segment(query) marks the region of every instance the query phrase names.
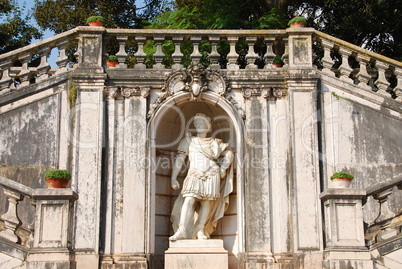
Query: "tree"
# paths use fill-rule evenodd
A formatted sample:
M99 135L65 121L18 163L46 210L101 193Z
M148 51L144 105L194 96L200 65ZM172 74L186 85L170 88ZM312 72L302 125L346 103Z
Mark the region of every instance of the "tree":
M288 13L303 15L309 19L309 25L314 28L321 31L370 50L389 57L402 60L402 0L367 0L363 1L359 0L311 0L298 5L291 6Z
M0 54L22 47L29 44L34 39L39 39L42 35L40 31L35 27L29 24L29 13L23 19L22 14L23 11L14 1L4 0L0 0L0 20L4 22L0 24Z
M139 14L134 0L116 0L112 1L108 0L79 0L75 1L69 0L35 0L36 6L34 13L35 18L39 26L43 29L49 29L53 31L57 34L71 29L80 25L86 25L86 20L89 16L98 15L105 17L106 22L104 27L113 28L142 28L142 24L143 20L149 19L160 6L161 1L157 0L156 1L148 0L145 1L146 5L142 8L142 12Z
M148 28L190 29L229 29L282 28L286 28L287 16L280 9L274 8L269 8L265 0L255 0L251 1L237 0L220 0L219 3L215 0L198 0L194 1L186 0L176 0L172 9L168 9L163 13L156 17Z
M309 0L305 1L297 0L175 0L171 9L167 9L153 20L148 28L197 29L282 29L287 27L286 22L294 16L303 16L307 18L309 26L328 34L386 56L402 60L402 0Z

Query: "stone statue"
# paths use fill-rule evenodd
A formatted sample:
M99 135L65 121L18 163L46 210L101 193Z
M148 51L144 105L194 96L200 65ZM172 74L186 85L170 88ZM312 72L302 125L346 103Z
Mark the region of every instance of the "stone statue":
M211 130L211 119L203 114L199 113L194 116L194 125L197 132L196 137L188 134L181 141L178 148L178 154L173 167L171 181L172 188L176 190L180 187L177 177L188 156L190 162L188 173L184 181L181 192L176 201L172 211L171 220L175 234L168 239L172 241L183 239L208 239L210 235L216 228L218 220L223 217L225 211L229 204L229 195L233 190L233 153L229 145L216 138L208 138L207 135Z

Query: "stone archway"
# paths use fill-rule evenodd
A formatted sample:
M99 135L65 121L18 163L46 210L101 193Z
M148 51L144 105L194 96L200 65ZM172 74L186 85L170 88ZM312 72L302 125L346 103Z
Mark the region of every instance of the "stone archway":
M239 254L244 253L244 185L243 156L243 141L244 127L241 115L231 102L221 95L211 91L204 92L199 98L195 99L192 93L184 91L178 91L161 103L158 109L150 119L148 126L148 137L149 141L148 148L149 157L148 184L148 192L146 196L150 198L148 204L148 251L155 255L155 267L160 267L163 261L164 252L168 247L168 237L173 233L170 220L170 212L178 191L173 191L170 186L171 165L175 157L178 144L187 132L192 132L193 127L190 119L197 113L203 113L213 119L211 136L217 137L230 144L235 153L235 190L230 197L230 205L219 225L217 230L212 234L211 238L223 238L225 248L230 252L229 261L231 268L237 268ZM181 181L184 177L186 171L183 171Z

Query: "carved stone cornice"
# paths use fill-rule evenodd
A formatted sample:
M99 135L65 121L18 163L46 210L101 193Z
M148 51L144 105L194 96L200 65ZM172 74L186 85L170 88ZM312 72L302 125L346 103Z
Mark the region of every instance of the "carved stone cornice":
M105 87L104 90L104 92L107 98L110 99L114 99L116 98L119 91L119 87Z
M134 87L114 86L108 86L104 88L104 92L107 97L108 98L112 98L114 99L120 97L126 98L135 97L141 97L145 98L149 96L150 88L148 87Z
M169 96L181 91L185 91L190 92L191 96L191 100L200 100L202 93L208 91L212 91L224 97L229 91L227 85L226 78L222 75L216 70L206 69L202 64L196 63L192 63L185 69L179 70L174 72L170 74L169 78L165 82L165 84L161 91L165 92Z
M246 87L242 89L243 95L244 98L248 99L252 97L262 97L267 99L270 98L281 98L287 96L287 89L284 87L266 87L256 88Z
M192 63L187 68L172 72L165 82L161 92L163 92L151 107L148 113L148 119L157 111L164 101L179 92L189 92L191 95L190 101L202 100L202 93L209 91L214 92L226 99L226 100L232 104L243 118L245 115L241 108L230 94L231 89L228 87L227 78L221 74L220 74L218 70L206 69L202 64L196 63Z

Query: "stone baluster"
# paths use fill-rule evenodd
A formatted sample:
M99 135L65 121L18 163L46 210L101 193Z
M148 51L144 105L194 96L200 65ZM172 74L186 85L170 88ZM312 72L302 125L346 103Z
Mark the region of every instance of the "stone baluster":
M6 230L1 231L0 236L12 242L16 243L20 240L19 239L15 232L17 227L20 223L20 219L18 218L17 209L18 202L22 200L23 199L23 195L16 192L8 189L4 189L4 193L7 198L9 203L7 212L1 216L1 218L4 222L6 229Z
M201 41L201 36L191 36L191 38L190 39L193 45L193 51L191 55L190 54L191 61L195 63L199 63L202 57L202 55L199 51L199 45Z
M339 68L340 74L341 74L340 79L346 82L353 83L353 81L349 76L353 70L349 65L348 59L352 53L352 51L346 48L342 47L340 47L339 50L339 52L342 58L342 63Z
M172 58L174 62L174 64L172 67L172 69L180 69L184 66L181 65L181 61L183 57L183 55L181 52L181 45L183 41L183 37L181 36L173 36L172 38L173 44L174 42L175 50L173 54L172 53Z
M396 100L401 101L402 101L402 69L400 68L396 68L394 72L395 77L396 75L397 80L397 84L395 88L394 87L394 91L397 96Z
M230 70L238 70L239 68L240 67L236 64L238 57L238 53L237 55L235 47L239 37L231 36L227 38L228 41L230 46L230 50L228 56L227 54L228 65L227 69Z
M49 77L48 72L50 69L51 68L47 61L47 58L51 50L51 48L49 45L45 45L45 46L39 48L38 53L40 55L41 59L40 65L37 68L37 75L38 77L36 81L40 81Z
M146 37L144 36L140 36L135 38L135 41L136 39L138 45L138 49L136 53L135 54L136 60L137 58L137 64L133 67L136 69L145 69L146 67L145 63L146 57L146 55L143 50L144 45L146 41Z
M323 73L330 76L334 77L335 75L335 74L332 70L332 68L334 64L334 62L331 57L331 51L333 48L334 44L326 40L321 40L321 44L324 51L324 55L322 59L322 63L323 67L322 72Z
M66 48L68 43L68 39L64 39L57 42L56 45L58 47L59 51L59 56L57 60L56 61L56 65L57 63L59 70L55 73L59 73L67 71L66 65L67 67L68 58L66 54Z
M390 96L386 91L388 88L390 84L387 80L385 74L386 70L388 69L389 65L382 62L377 61L375 64L375 66L378 70L378 79L373 83L377 86L378 90L378 93L385 97L390 97Z
M246 58L247 64L246 69L257 69L258 67L255 63L255 61L258 57L254 50L254 45L257 40L257 38L255 37L246 37L246 41L248 45L248 52L246 56Z
M165 56L162 51L162 45L165 40L164 36L163 36L158 35L154 37L154 39L156 46L156 51L154 55L153 54L156 64L152 67L155 69L164 69L165 67L162 63L163 60Z
M267 50L264 56L265 67L263 68L268 69L274 68L274 66L272 64L275 57L275 53L273 51L273 46L274 40L272 39L266 39L265 42L267 46Z
M284 38L283 40L284 44L284 52L282 56L282 58L281 58L284 63L283 67L287 67L289 64L289 45L288 38Z
M221 38L217 36L213 36L209 38L211 45L211 54L210 52L209 56L210 64L211 62L210 68L215 69L220 69L219 61L220 57L220 55L217 50L217 46L220 39Z
M118 41L119 45L119 50L116 54L116 56L118 59L119 64L115 67L120 68L127 68L127 64L125 64L126 58L127 58L127 54L125 50L125 46L128 38L128 36L117 36L116 39Z
M393 187L391 187L375 194L373 196L374 199L378 200L380 208L378 217L374 220L375 224L379 224L381 228L381 232L378 234L376 239L378 243L379 242L385 240L393 236L397 235L397 231L395 229L391 229L389 228L393 218L395 215L390 209L388 201L388 197L392 194L393 190Z
M4 89L5 89L9 88L13 80L12 79L9 75L10 69L11 66L13 62L11 58L7 58L0 62L0 69L2 70L2 74L0 82L0 91Z
M28 52L24 52L24 53L18 56L18 58L21 62L22 64L22 68L20 72L19 72L17 76L19 77L21 84L18 86L21 87L26 86L30 84L31 73L28 68L28 63L32 58L31 53L29 50Z
M360 67L360 69L357 75L357 78L359 81L358 87L359 86L367 90L371 90L371 86L368 85L369 82L371 78L371 76L367 71L367 64L369 63L370 59L369 57L362 55L358 54L360 55L357 55L356 59L359 63Z

